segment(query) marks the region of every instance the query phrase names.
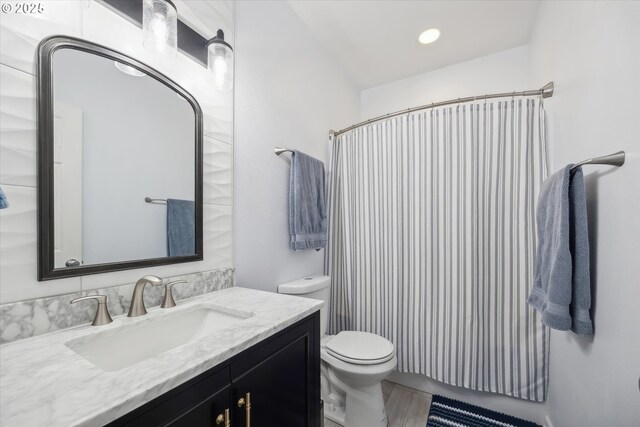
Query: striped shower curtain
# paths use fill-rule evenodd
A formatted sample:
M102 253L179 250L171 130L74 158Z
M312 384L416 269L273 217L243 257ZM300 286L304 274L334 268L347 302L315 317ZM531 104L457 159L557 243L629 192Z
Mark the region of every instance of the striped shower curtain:
M354 330L374 332L395 343L399 371L423 374L444 383L537 401L547 399L549 334L526 301L532 283L535 241L534 208L541 182L547 175L543 106L541 100L528 98L486 102L466 103L394 117L346 132L332 140L329 173L329 238L324 267L333 280L329 331Z

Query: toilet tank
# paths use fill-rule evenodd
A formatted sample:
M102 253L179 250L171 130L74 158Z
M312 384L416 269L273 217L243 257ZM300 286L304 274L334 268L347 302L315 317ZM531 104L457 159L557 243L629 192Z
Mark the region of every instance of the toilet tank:
M321 309L320 335L324 336L326 331L328 319L328 310L330 291L330 280L329 276L321 275L313 275L298 279L278 285L278 293L292 295L320 300L326 302Z

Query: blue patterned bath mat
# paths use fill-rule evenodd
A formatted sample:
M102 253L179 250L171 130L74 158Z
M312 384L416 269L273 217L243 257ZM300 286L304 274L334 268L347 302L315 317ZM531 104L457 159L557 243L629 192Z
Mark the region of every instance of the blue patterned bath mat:
M535 423L480 407L472 405L438 395L433 395L432 401L427 422L427 427L542 427Z

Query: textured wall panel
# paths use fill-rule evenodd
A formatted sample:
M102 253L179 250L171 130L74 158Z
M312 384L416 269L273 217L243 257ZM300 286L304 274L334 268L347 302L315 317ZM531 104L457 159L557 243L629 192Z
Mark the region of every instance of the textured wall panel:
M233 198L233 173L232 169L233 159L233 150L231 145L206 137L204 139L204 173L203 198L205 203L231 206Z
M202 97L199 101L203 110L204 118L204 134L210 137L229 144L233 144L233 107L232 92L215 92L220 97L215 104L209 99Z
M80 278L64 279L46 282L37 282L36 193L36 188L2 185L11 206L0 211L0 303L36 298L51 295L80 291Z
M209 268L223 268L233 265L233 255L232 208L228 206L210 205L204 204L204 257Z
M0 63L29 73L36 74L35 65L36 51L38 43L44 38L51 35L62 35L81 36L82 1L71 1L57 0L55 1L42 1L43 13L3 13L0 22ZM2 1L3 5L9 3L13 9L18 4L24 4L24 1Z
M0 184L9 184L36 187L36 111L35 78L31 75L0 64Z

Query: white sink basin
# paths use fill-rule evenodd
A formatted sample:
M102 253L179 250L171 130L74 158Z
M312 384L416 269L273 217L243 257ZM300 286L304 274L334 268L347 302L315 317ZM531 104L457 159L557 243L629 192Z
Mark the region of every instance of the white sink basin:
M194 309L163 314L128 325L124 325L67 342L65 345L76 353L89 361L97 367L106 371L116 371L133 365L137 363L198 339L203 339L212 332L223 329L250 317L252 313L231 313L208 307L199 307Z

